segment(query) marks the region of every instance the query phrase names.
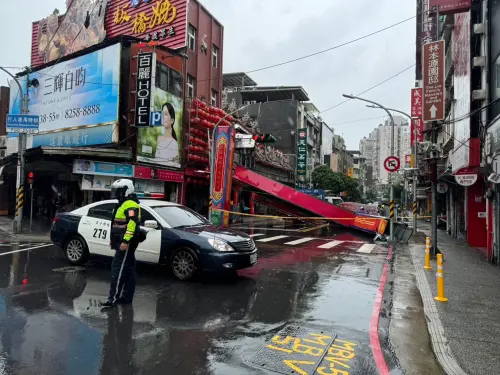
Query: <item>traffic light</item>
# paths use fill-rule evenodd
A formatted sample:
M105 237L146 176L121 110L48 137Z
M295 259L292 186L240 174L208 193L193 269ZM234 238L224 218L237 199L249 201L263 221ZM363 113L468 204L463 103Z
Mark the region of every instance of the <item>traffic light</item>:
M34 178L34 174L33 172L29 172L28 175L28 182L29 184L33 184Z

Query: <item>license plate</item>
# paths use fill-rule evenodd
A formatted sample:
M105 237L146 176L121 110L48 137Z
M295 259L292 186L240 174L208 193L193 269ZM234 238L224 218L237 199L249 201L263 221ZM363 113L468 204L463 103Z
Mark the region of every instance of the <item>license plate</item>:
M257 253L253 254L251 254L250 257L250 262L251 264L255 264L257 261Z

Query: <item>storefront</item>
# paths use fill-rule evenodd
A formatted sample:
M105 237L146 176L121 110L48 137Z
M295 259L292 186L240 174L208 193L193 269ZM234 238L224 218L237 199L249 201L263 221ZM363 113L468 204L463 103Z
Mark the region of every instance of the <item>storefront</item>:
M182 200L182 185L184 182L184 172L141 166L135 166L134 174L136 191L144 193L156 193L163 194L163 199L171 202L180 203Z
M120 178L133 178L134 174L133 171L134 169L132 165L126 164L112 163L79 159L73 161L73 173L78 176L79 187L83 193L83 205L89 204L95 202L106 199L110 199L110 189L113 182Z

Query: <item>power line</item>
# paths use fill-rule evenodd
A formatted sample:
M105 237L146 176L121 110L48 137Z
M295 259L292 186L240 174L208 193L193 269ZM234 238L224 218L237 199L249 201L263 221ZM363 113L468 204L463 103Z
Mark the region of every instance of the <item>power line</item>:
M300 57L275 64L252 70L245 72L245 74L248 74L261 71L266 70L285 65L312 57L321 54L343 47L361 40L365 39L382 32L395 27L416 18L416 15L411 17L403 20L396 23L373 32L349 41L326 49L310 54ZM197 83L202 82L220 79L222 77L216 77L207 79L200 80L196 80Z
M412 64L412 65L402 70L390 77L367 89L355 95L357 96L361 95L374 89L391 80L403 73L414 67L415 67L416 64ZM347 99L335 105L324 110L319 112L319 113L323 113L330 110L335 108L352 100L354 99Z
M331 126L335 126L345 124L360 122L377 119L389 117L387 115L385 116L380 116L367 118L354 120L346 121L342 122L332 123Z
M331 51L345 46L367 38L380 33L389 29L393 28L410 20L411 20L417 17L413 16L396 23L373 32L341 44L307 55L297 58L283 62L261 68L252 70L245 73L247 74L269 69L280 66L295 62L311 57Z

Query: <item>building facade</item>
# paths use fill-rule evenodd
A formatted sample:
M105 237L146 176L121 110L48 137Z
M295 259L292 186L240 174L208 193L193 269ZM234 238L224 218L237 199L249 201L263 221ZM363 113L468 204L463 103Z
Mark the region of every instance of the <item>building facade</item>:
M190 157L193 147L188 115L193 97L200 97L211 106L220 107L222 95L223 26L197 1L171 0L166 14L158 15L159 3L142 1L133 4L128 0L105 0L89 4L87 0L75 0L69 3L64 17L56 13L32 24L31 71L18 77L24 84L36 78L38 85L30 85L30 114L40 115L40 134L27 136L26 171L36 171L35 188L35 209L47 217L53 215L51 204L54 192L62 194L68 208L83 205L109 196L109 187L117 177L134 178L137 190L155 194L163 199L183 203L202 212L208 210L208 180L205 173L196 172L208 166L207 156ZM169 112L168 119L161 128L140 128L137 96L138 80L148 87L147 95L151 107L145 111ZM7 157L2 160L2 176L8 189L9 215L14 212L17 139L9 133ZM20 113L16 83L10 87L10 114ZM196 151L202 156L209 152L198 144ZM139 69L139 61L147 65L147 69ZM73 35L74 29L82 31ZM142 119L149 125L149 119Z

